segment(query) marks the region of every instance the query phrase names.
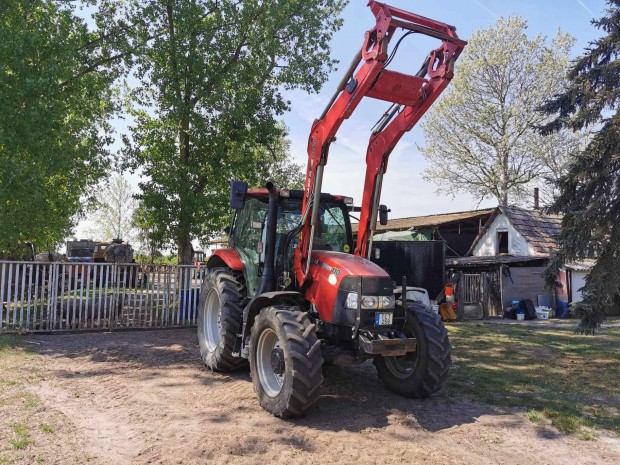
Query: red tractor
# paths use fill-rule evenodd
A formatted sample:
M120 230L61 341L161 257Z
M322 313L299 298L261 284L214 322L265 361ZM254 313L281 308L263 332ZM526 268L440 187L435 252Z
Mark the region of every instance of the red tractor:
M376 20L376 26L366 33L363 44L324 112L313 124L308 145L308 165L304 190L279 189L269 182L265 188L248 190L246 182L231 181L231 205L235 210L230 233L229 248L216 250L207 263L209 271L203 284L198 313L198 337L202 357L206 365L215 370L230 371L249 365L255 391L262 407L275 415L285 417L301 415L318 400L324 359L343 355L361 360L373 359L380 378L388 388L404 396L424 398L438 391L445 382L451 361L447 332L437 315L407 298L406 283L393 278L369 259L377 218L383 225L387 219L387 208L380 204L380 192L390 153L404 133L411 130L453 78L454 64L467 42L458 38L454 27L371 0L369 6ZM343 121L349 117L365 96L393 103L372 131L366 157L367 170L361 207L353 207L351 198L320 192L330 145ZM408 75L387 69L402 39L389 54L388 46L398 28L439 39L441 46L430 53L416 75ZM352 210L360 213L359 232L354 245L349 215Z

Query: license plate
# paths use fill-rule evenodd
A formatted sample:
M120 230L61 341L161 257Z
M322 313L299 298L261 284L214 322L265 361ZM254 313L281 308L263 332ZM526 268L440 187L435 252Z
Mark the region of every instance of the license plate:
M381 326L392 325L392 313L376 313L375 316L375 320L376 326Z

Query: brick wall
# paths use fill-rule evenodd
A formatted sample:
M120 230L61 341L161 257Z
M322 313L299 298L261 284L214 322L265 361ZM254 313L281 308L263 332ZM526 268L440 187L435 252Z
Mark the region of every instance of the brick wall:
M535 306L537 306L537 296L542 294L553 295L550 290L545 289L545 284L541 274L547 267L510 267L510 276L503 275L502 280L502 300L504 308L511 306L512 300L516 300L531 299Z

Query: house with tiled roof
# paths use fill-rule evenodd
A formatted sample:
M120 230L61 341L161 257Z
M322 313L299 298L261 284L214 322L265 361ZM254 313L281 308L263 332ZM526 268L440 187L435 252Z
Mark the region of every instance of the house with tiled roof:
M478 256L496 256L507 255L519 257L535 257L548 258L551 253L557 250L562 218L561 216L544 214L539 210L531 210L515 207L498 206L493 212L472 244L467 255Z
M566 307L571 300L580 299L579 284L588 270L572 270L569 266L559 280L565 282L564 290L557 294L553 290L546 288L542 273L547 267L551 254L557 250L562 216L545 214L539 209L530 210L517 207L497 206L490 216L471 245L465 257L446 260L446 266L467 273L485 273L485 276L493 276L496 282L495 291L498 301L488 316L501 315L501 309L510 307L512 300L531 299L535 305L544 305L552 307Z
M580 290L592 265L592 261L567 265L557 278L564 285L556 292L546 287L541 273L547 268L551 254L558 249L558 238L560 233L562 216L545 214L541 209L527 209L509 206L499 206L494 208L406 218L390 219L386 225L377 225L373 246L387 248L384 241L430 241L426 247L430 248L432 242L441 241L445 246L445 269L448 273L463 276L460 288L465 317L501 316L505 308L510 307L513 300L530 299L536 305L566 308L571 301L582 299ZM424 244L417 244L408 248L421 255L420 262L424 262L424 267L414 259L415 268L423 269L419 274L426 274L427 261L424 255ZM396 253L401 255L400 262L408 262L408 255L395 244ZM381 260L387 261L388 256L382 251ZM353 225L354 234L357 230L357 225Z

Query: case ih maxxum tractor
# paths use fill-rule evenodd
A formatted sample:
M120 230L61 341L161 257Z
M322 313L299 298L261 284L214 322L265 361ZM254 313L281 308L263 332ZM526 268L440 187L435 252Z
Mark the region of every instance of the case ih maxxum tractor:
M275 415L285 417L301 415L318 400L324 359L345 355L360 360L373 359L380 378L388 388L404 396L424 398L439 390L446 379L450 364L450 345L446 331L438 316L415 302L408 301L404 279L390 276L369 259L376 222L387 222L387 208L380 204L380 192L390 153L404 133L411 130L450 82L456 60L467 43L457 37L454 27L371 0L369 6L376 20L374 28L366 33L363 44L324 112L313 124L308 144L308 163L304 191L279 189L269 182L265 188L248 190L246 182L231 182L231 205L235 210L230 233L230 248L217 250L207 263L209 270L202 287L198 316L198 335L202 358L208 367L223 372L249 366L255 391L262 407ZM350 117L364 96L391 102L392 106L378 121L371 134L366 157L367 166L361 207L353 207L351 198L320 192L330 145L343 121ZM414 76L387 69L402 38L390 52L388 46L397 29L432 37L441 41L441 46L431 52ZM359 213L359 233L354 244L349 217L351 210Z

